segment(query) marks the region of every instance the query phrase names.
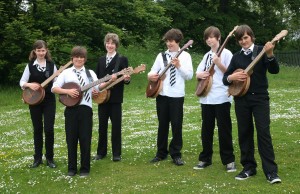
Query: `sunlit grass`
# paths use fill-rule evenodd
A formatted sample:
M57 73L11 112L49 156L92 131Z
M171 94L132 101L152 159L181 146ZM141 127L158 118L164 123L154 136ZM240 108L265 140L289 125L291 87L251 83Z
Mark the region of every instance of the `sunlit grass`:
M282 67L279 75L269 75L271 106L271 130L275 152L282 184L274 185L268 184L262 172L260 159L256 149L256 157L258 164L258 174L253 178L243 181L237 181L233 178L237 173L227 173L220 161L217 134L214 138L214 146L213 165L205 170L197 171L191 169L197 162L201 146L200 140L201 112L198 100L194 94L196 80L187 81L184 109L183 140L184 138L183 157L186 164L180 167L175 166L170 159L156 164L149 163L156 151L157 121L155 106L155 99L146 99L145 90L147 84L146 75L153 62L155 55L140 54L136 55L131 54L129 58L133 67L146 62L148 69L144 74L132 75L132 81L130 85L126 86L123 106L122 151L122 161L117 163L111 161L111 146L110 141L108 157L101 161L92 161L90 177L85 178L75 177L71 178L66 176L67 172L67 154L64 127L63 107L58 101L55 128L55 159L58 165L57 169L50 169L44 164L35 170L28 167L33 162L33 140L32 127L28 107L21 103L21 91L18 86L6 87L1 87L0 97L1 101L0 120L0 193L147 193L299 193L300 155L300 105L299 68L289 67ZM235 114L232 106L233 139L238 171L241 170ZM92 142L92 156L96 153L98 134L98 128L97 107L94 103L94 124ZM197 65L199 56L195 56L194 67Z

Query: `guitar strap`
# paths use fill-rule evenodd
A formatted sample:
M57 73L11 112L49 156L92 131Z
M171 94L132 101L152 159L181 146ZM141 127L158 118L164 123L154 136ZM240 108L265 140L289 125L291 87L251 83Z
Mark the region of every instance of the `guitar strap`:
M93 81L94 81L90 73L89 69L86 68L85 71L86 69L86 73L88 78L91 84Z
M113 71L113 73L116 72L118 72L119 67L120 63L120 59L121 55L119 54L118 54L115 67Z
M209 56L211 55L209 54L208 54L205 62L205 66L204 71L208 70L206 69ZM216 54L218 54L219 50L221 47L219 46L217 50ZM210 66L208 68L212 65L214 64L210 64Z
M48 78L49 78L50 74L50 62L49 64L46 60L46 64L45 77Z
M204 64L205 64L204 71L206 71L206 69L207 65L206 65L208 61L209 55L208 53L206 60Z
M165 52L161 52L163 59L164 66L166 67L168 62L166 56Z
M256 45L254 45L253 51L251 59L252 59L252 61L256 58L258 49L258 46Z

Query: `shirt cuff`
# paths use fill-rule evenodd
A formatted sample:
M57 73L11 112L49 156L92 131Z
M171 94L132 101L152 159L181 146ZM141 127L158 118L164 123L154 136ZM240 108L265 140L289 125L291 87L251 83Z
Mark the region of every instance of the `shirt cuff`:
M227 76L227 81L228 83L232 83L233 82L228 79L229 76Z

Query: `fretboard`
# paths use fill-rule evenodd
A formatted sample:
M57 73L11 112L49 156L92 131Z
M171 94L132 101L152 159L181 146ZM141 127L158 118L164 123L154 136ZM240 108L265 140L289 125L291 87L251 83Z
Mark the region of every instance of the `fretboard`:
M88 84L82 87L81 86L81 91L84 92L93 87L100 84L101 83L102 83L111 79L112 77L112 75L106 75L106 76L100 79L98 79L98 80ZM121 71L115 74L117 76L125 74L123 73L125 72Z

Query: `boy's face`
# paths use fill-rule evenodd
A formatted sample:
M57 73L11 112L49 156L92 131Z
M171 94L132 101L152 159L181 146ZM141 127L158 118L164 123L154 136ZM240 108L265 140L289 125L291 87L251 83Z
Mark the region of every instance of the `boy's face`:
M243 33L245 34L241 37L242 38L238 40L240 46L245 49L248 49L253 43L251 36L250 37L247 33Z
M211 34L206 40L206 44L210 47L214 47L219 46L219 42L217 38L218 37L215 37Z
M166 40L165 42L170 52L177 52L179 49L179 43L175 43L177 42L174 40Z
M116 44L110 39L106 42L105 46L107 51L107 53L112 54L116 51Z
M80 56L74 56L72 59L73 64L76 69L80 69L85 63L85 58Z

